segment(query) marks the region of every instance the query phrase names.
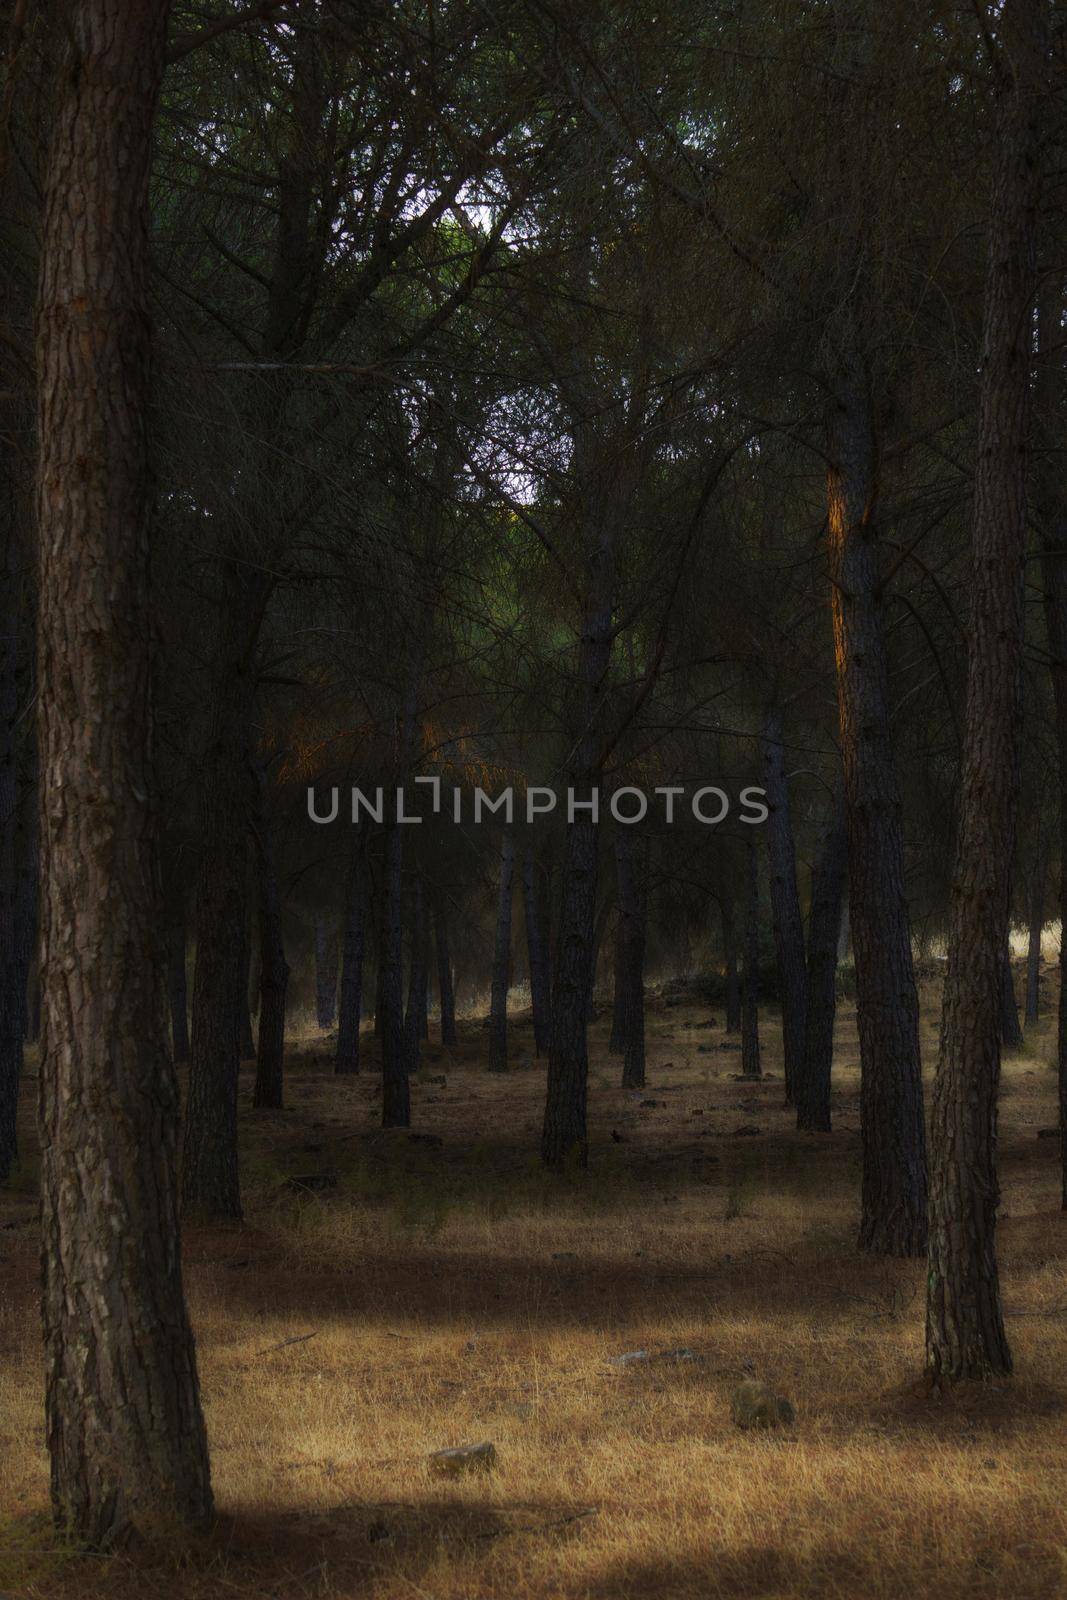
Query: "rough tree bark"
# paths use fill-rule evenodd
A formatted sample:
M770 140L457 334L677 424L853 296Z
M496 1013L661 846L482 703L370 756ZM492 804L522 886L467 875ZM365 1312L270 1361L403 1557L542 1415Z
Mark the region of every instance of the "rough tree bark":
M847 825L843 784L837 790L812 874L807 963L808 994L804 1059L796 1094L798 1131L831 1131L830 1099L836 995L837 960L843 895L847 863Z
M511 934L515 843L510 832L504 831L501 843L489 1025L489 1071L506 1072L508 1065L507 1024L507 1001L510 979L511 955Z
M763 779L769 815L766 830L770 869L769 880L772 921L778 967L782 1017L784 1071L786 1104L793 1103L796 1082L804 1067L807 994L804 936L797 881L795 848L785 764L782 719L777 707L772 706L765 717L762 740Z
M361 827L353 830L352 850L345 890L345 895L337 1050L334 1070L340 1074L354 1074L360 1071L360 1037L366 909L365 833Z
M995 1247L998 1189L996 1166L996 1101L1000 1064L1001 999L1017 797L1017 725L1021 704L1024 563L1026 552L1026 420L1031 361L1031 317L1039 178L1037 89L1045 58L1045 0L1008 0L1001 13L994 85L997 104L976 459L966 728L940 1044L931 1123L932 1168L925 1366L932 1385L1011 1372L1012 1362L1003 1322Z
M186 952L187 933L184 894L175 897L170 929L168 960L168 986L173 1054L175 1062L180 1064L188 1062L190 1055L190 1041L188 1021L188 1006Z
M175 1178L177 1087L167 1036L162 931L165 927L151 755L147 417L150 397L147 283L148 184L154 111L163 70L166 0L78 0L66 7L44 200L37 313L38 433L40 846L42 871L43 1031L40 1077L41 1205L47 1436L54 1512L63 1527L96 1546L209 1519L212 1503L193 1343L182 1288Z

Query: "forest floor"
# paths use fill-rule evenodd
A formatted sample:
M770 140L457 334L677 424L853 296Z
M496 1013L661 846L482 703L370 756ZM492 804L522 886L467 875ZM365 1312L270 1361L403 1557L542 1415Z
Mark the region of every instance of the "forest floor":
M486 1031L470 1022L453 1052L429 1043L413 1093L413 1133L381 1132L373 1040L358 1080L336 1080L321 1042L293 1048L284 1113L242 1112L245 1224L185 1230L184 1244L220 1522L212 1539L168 1559L86 1558L63 1547L49 1527L41 1396L32 1154L0 1204L0 1592L45 1600L240 1597L477 1600L756 1597L1049 1597L1067 1594L1067 1218L1059 1210L1058 1139L1038 1135L1056 1121L1049 992L1047 1020L1005 1065L1001 1117L1001 1266L1016 1377L936 1402L922 1388L923 1264L865 1259L854 1249L860 1164L855 1006L841 1008L832 1135L798 1136L782 1103L780 1041L773 1017L765 1028L765 1082L735 1082L740 1060L702 1005L651 1003L647 1091L622 1092L602 1020L593 1027L591 1170L548 1179L536 1163L543 1087L527 1024L513 1029L515 1070L497 1078L484 1071ZM729 1392L746 1375L764 1378L796 1404L796 1426L760 1435L731 1424ZM431 1450L489 1439L498 1463L489 1475L442 1481L427 1469ZM307 1191L288 1180L314 1172L336 1175L336 1187ZM925 1059L933 1066L937 1013L924 1006ZM26 1149L31 1143L33 1082L27 1084ZM654 1358L616 1365L612 1359L641 1349Z

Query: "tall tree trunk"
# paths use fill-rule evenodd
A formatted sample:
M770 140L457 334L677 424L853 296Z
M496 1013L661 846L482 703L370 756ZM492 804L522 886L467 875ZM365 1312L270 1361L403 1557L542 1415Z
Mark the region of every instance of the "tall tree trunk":
M932 1169L925 1367L933 1385L1011 1372L1012 1362L1003 1323L995 1248L998 1189L996 1166L996 1099L1000 1065L1002 967L1008 930L1010 882L1017 797L1017 723L1020 711L1024 564L1026 551L1025 454L1038 179L1038 76L1044 72L1046 33L1044 0L1008 0L1000 15L1000 57L996 66L997 120L977 439L966 728L940 1045L931 1124Z
M150 408L147 260L148 187L154 108L163 72L166 1L75 0L65 10L44 204L37 314L40 755L44 1017L40 1075L41 1207L47 1437L54 1513L62 1528L96 1546L209 1520L213 1506L195 1360L182 1286L175 1179L178 1094L167 1034L161 933L164 923L151 753L147 416Z
M365 835L362 827L353 831L352 850L345 891L338 1039L334 1071L340 1074L354 1074L360 1071L360 1034L365 937L366 889Z
M337 972L335 934L332 920L326 912L320 911L315 914L314 925L315 972L316 988L316 1018L319 1029L325 1032L332 1027L335 1019L337 992Z
M1030 888L1028 927L1027 972L1025 1003L1025 1020L1028 1027L1037 1023L1040 1012L1041 968L1041 948L1045 917L1045 886L1047 870L1046 837L1043 828L1038 844Z
M410 1125L409 1057L405 1038L403 996L402 853L402 826L391 819L386 824L382 925L379 960L379 999L381 1017L382 1072L383 1076L382 1123L384 1127L406 1127Z
M552 1168L572 1160L585 1167L588 1157L586 1110L588 1069L587 1024L594 975L596 894L598 857L598 824L584 808L567 824L552 1000L552 1029L542 1141L542 1160ZM613 601L615 585L614 532L607 517L597 545L583 617L579 650L577 711L578 735L568 779L579 802L600 794L600 698L611 655Z
M457 1043L454 989L449 940L448 913L443 894L438 894L434 906L434 931L437 962L441 1044L446 1047L454 1047Z
M757 850L754 843L746 845L747 879L745 910L745 942L742 984L742 1075L747 1078L757 1079L761 1077L759 1029L759 871Z
M721 922L723 957L725 976L725 1030L727 1034L739 1032L741 1028L741 993L738 969L738 955L734 898L731 893L724 891L719 900Z
M621 825L615 840L619 907L621 963L617 977L621 980L623 1022L622 1027L624 1060L622 1082L623 1088L642 1088L645 1083L645 1042L644 967L648 878L648 839L642 839L640 865L635 860L635 842L629 828Z
M827 421L829 556L840 728L847 804L850 905L861 1065L862 1203L859 1247L886 1255L919 1255L925 1247L927 1183L917 999L905 889L901 797L890 737L888 679L874 517L876 494L875 447L867 376L846 335Z
M524 913L534 1034L535 1052L539 1058L547 1054L550 1041L550 980L549 957L543 919L543 899L537 860L532 847L526 849L523 856L522 877Z
M625 922L620 905L620 913L616 924L614 946L612 1019L608 1048L609 1054L622 1056L625 1052L626 1030L626 1004L627 1000L625 944Z
M237 1146L237 1107L240 1061L255 1053L248 1015L249 964L248 829L254 803L249 735L254 692L254 635L234 623L255 609L247 591L253 579L238 562L225 561L212 676L211 728L202 771L198 841L199 857L195 914L196 959L194 963L190 1071L182 1156L182 1209L185 1216L238 1219L241 1215Z
M507 1000L510 980L512 907L514 866L514 842L510 832L504 831L501 843L494 953L492 973L489 1036L489 1071L504 1072L508 1067L507 1030Z
M1001 968L1002 985L1001 1028L1001 1041L1005 1048L1015 1050L1020 1049L1024 1042L1015 990L1011 959L1010 944L1005 943Z
M254 837L258 879L259 952L260 964L257 1068L253 1100L255 1109L279 1109L283 1106L284 1042L287 989L290 970L284 952L281 917L281 899L270 814L268 782L265 771L260 766L257 770L257 811Z
M797 1085L797 1128L802 1131L831 1131L830 1099L836 995L837 954L847 857L847 825L843 785L836 792L813 872L810 904L807 971L808 993L804 1066Z
M784 756L783 730L780 712L773 706L765 717L762 742L763 777L768 810L767 839L770 868L770 894L773 930L777 957L782 1016L785 1092L787 1105L793 1103L796 1082L804 1066L807 990L803 926L797 881L794 840Z
M416 873L412 889L409 940L409 982L407 1004L404 1022L408 1072L419 1071L424 1018L427 1004L427 943L423 884L420 874Z

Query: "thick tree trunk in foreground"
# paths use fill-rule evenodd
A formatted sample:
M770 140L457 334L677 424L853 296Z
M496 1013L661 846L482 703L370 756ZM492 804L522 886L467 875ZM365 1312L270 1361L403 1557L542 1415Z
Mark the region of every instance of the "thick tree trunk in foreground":
M336 948L332 920L326 912L317 912L314 921L315 979L316 983L316 1019L319 1030L326 1031L333 1026L336 1012L337 982Z
M540 877L536 858L531 847L523 854L522 877L523 900L535 1049L536 1056L541 1057L549 1053L551 1020L549 954L544 926Z
M1026 551L1025 446L1038 181L1038 73L1044 69L1044 0L1008 0L1001 15L989 260L986 288L976 461L966 728L940 1047L931 1121L932 1170L925 1368L933 1385L1011 1372L1012 1360L1004 1329L995 1248L998 1189L996 1166L996 1099L1000 1065L1002 988L1017 796L1017 727L1021 706L1024 564Z
M209 1519L212 1505L193 1344L182 1289L175 1179L177 1089L167 1034L161 931L165 925L152 788L148 570L149 484L145 425L148 412L147 211L152 122L162 71L167 4L150 0L132 8L115 0L81 0L66 7L45 197L37 313L40 757L44 1017L40 1078L41 1204L47 1435L54 1514L64 1529L96 1546Z
M507 1040L507 1005L511 960L511 934L514 864L514 842L511 834L505 831L501 843L496 921L489 1024L489 1071L504 1072L508 1067Z
M777 957L782 1016L785 1092L787 1105L793 1103L796 1082L804 1066L807 994L804 934L797 882L795 848L785 764L782 720L774 707L765 718L762 742L763 778L769 815L766 827L770 872L769 880L773 930Z
M831 1131L830 1099L836 995L837 954L847 861L847 822L842 784L834 796L833 809L824 834L813 873L810 908L807 969L808 983L807 1021L803 1069L797 1084L797 1128L802 1131Z
M257 775L258 802L255 835L258 882L259 948L260 964L257 1066L253 1102L256 1109L279 1109L283 1106L284 1042L287 990L290 970L284 952L281 919L281 902L273 835L270 822L268 785L265 773L260 769Z
M761 1077L759 1030L759 881L758 855L754 843L749 843L746 848L747 862L747 887L745 909L745 942L742 987L742 1074L747 1078L757 1079Z
M1023 1045L1024 1041L1015 989L1011 960L1010 947L1006 943L1002 961L1002 982L1001 1039L1004 1047L1010 1049L1020 1049Z
M434 935L437 964L441 1044L452 1048L457 1042L454 988L448 932L448 920L447 909L442 896L437 896L434 908Z
M360 1033L365 940L366 894L365 837L362 829L356 829L353 836L351 857L345 891L337 1052L335 1060L335 1071L340 1074L354 1074L360 1071Z
M732 895L724 891L720 901L720 909L725 985L725 1030L727 1034L739 1032L741 1028L741 991L739 978L735 907Z
M875 447L866 374L846 335L827 420L829 556L840 728L847 805L850 905L861 1063L862 1209L859 1238L861 1249L888 1255L919 1255L925 1249L927 1186L917 999L905 889L901 797L890 737L888 680L875 525Z

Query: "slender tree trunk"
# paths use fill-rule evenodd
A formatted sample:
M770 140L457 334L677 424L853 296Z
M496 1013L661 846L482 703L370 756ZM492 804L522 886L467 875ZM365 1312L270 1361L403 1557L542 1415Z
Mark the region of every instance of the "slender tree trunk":
M807 1021L803 1070L797 1084L797 1128L802 1131L831 1131L830 1099L836 995L837 954L847 857L847 822L842 784L836 793L813 873L809 916Z
M759 877L758 858L755 845L751 843L746 846L747 866L747 887L745 911L745 947L742 986L742 1073L745 1078L759 1079L761 1075L761 1063L759 1033Z
M338 1037L335 1071L340 1074L354 1074L360 1071L360 1034L365 936L366 892L365 836L362 828L354 829L351 858L346 883L342 949L342 959Z
M588 1157L586 1110L588 1069L587 1024L594 975L596 894L598 857L598 824L584 808L567 825L552 1001L552 1030L541 1154L546 1165L557 1168L570 1159L585 1167ZM577 737L569 779L577 800L583 802L600 795L600 694L611 656L614 583L614 530L605 526L596 551L584 613L579 649Z
M724 891L720 899L720 909L725 980L725 1030L727 1034L740 1032L741 1028L741 992L738 968L738 956L734 900L732 894Z
M270 816L268 782L262 767L257 769L257 814L254 832L258 873L258 900L260 969L257 1067L253 1103L256 1109L279 1109L283 1106L284 1042L287 989L290 969L285 957L281 921L281 901Z
M333 1026L336 1012L337 985L336 948L332 918L325 912L316 912L314 922L316 997L316 1020L320 1031L327 1031Z
M384 1127L409 1127L410 1123L409 1057L405 1039L403 996L402 867L402 826L390 819L386 825L382 932L380 948L379 1000L381 1009L382 1071L383 1075L382 1122Z
M625 919L620 905L620 912L616 925L614 945L612 1023L608 1046L609 1054L621 1056L625 1054L626 1028L626 999Z
M449 933L447 908L442 894L437 896L434 908L435 942L437 962L441 1044L446 1047L454 1047L457 1043L454 988L448 932Z
M1043 0L1008 0L1001 14L990 243L980 379L968 663L967 717L940 1047L931 1124L932 1171L926 1337L926 1370L933 1385L1011 1372L1012 1360L1004 1329L995 1248L998 1189L996 1166L996 1099L999 1074L1003 960L1008 929L1010 882L1017 797L1017 724L1021 707L1024 563L1026 551L1025 454L1038 179L1038 75L1044 73L1046 30Z
M409 981L407 1005L404 1021L408 1073L417 1072L420 1066L421 1044L424 1034L422 1024L426 1009L427 953L424 895L421 877L417 872L412 889L409 960Z
M249 965L248 828L254 802L248 734L254 696L253 640L233 622L255 608L248 591L253 578L233 560L223 563L223 596L217 625L210 731L203 767L198 838L199 862L195 910L196 952L193 979L190 1073L182 1156L182 1211L188 1217L238 1219L241 1215L237 1146L237 1108L240 1060L255 1055L248 1013Z
M846 791L851 925L857 988L857 1018L860 1043L863 1170L860 1248L883 1255L919 1255L925 1249L927 1186L917 999L905 888L901 797L890 739L888 681L875 527L875 450L867 376L846 338L827 425L829 555L840 727Z
M44 204L37 313L40 756L44 1017L40 1076L41 1200L46 1417L54 1514L61 1527L96 1547L209 1519L213 1504L194 1353L182 1287L175 1181L177 1088L167 1033L161 934L164 923L151 753L147 415L150 397L147 280L148 183L154 110L162 74L167 12L165 1L78 0L65 9Z
M767 838L770 867L770 897L781 997L785 1091L787 1105L793 1103L796 1082L804 1066L807 993L804 936L797 882L794 838L784 757L783 731L780 713L772 706L765 719L762 742L763 774L768 809Z
M1001 1034L1002 1045L1006 1048L1016 1050L1023 1046L1024 1041L1015 990L1011 961L1010 945L1005 944L1001 966L1002 987Z
M624 1049L623 1088L642 1088L645 1083L645 1044L644 967L648 873L648 838L642 841L640 867L635 861L635 842L629 828L621 825L615 840L620 924L621 963L617 977L621 979Z
M1027 972L1025 1007L1025 1020L1028 1027L1037 1023L1040 1012L1041 970L1041 947L1045 918L1045 886L1047 867L1045 833L1041 831L1030 889L1028 928Z
M535 1048L536 1056L541 1057L548 1053L550 1038L550 978L549 957L543 921L541 888L536 857L531 847L524 851L522 873L523 899Z
M489 1039L489 1071L504 1072L508 1067L507 1030L507 1005L511 960L511 934L514 864L514 842L510 832L504 832L501 843L500 868L491 992Z

